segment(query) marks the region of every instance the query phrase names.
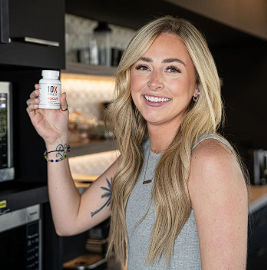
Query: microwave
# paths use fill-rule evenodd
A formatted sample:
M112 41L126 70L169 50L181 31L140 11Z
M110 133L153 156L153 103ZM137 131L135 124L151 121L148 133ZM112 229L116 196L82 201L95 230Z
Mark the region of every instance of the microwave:
M0 269L17 269L42 270L42 228L41 208L39 204L21 209L1 215L0 216Z
M0 182L11 180L13 180L15 175L15 171L13 165L13 143L12 120L12 88L10 82L0 82Z

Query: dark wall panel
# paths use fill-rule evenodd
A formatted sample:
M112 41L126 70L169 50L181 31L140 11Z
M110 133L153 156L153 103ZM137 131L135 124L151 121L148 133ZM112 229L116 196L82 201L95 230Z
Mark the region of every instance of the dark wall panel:
M267 149L267 119L266 115L267 103L266 93L267 81L266 70L267 72L267 44L263 42L259 42L252 46L248 46L245 44L238 46L214 48L212 50L220 75L223 79L222 95L225 102L227 119L225 129L225 134L231 141L235 142L241 152L256 148L262 148Z

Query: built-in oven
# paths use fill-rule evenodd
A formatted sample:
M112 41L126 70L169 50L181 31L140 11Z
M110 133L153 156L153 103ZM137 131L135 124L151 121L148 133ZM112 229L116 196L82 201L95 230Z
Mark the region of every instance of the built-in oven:
M41 213L40 204L29 207L8 213L0 216L0 269L19 269L42 270L42 251L41 247L42 242L41 225Z

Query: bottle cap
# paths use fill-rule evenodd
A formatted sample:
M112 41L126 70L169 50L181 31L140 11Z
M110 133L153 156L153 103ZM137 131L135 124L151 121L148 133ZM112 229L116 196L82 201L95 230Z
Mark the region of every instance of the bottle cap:
M59 76L59 71L49 70L42 70L42 76L48 78L52 78L57 79Z

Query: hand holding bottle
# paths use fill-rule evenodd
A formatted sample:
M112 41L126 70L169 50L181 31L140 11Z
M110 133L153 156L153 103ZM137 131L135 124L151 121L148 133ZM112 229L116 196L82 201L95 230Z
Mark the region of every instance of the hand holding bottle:
M40 109L39 106L40 101L39 96L40 93L38 84L35 84L35 90L30 95L30 99L27 100L27 106L28 104L27 111L32 123L38 133L44 140L47 145L53 145L58 139L61 141L67 142L68 126L68 118L69 114L67 102L66 97L66 93L62 93L60 97L60 109Z

